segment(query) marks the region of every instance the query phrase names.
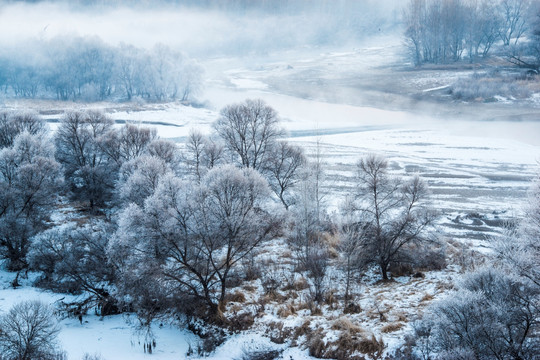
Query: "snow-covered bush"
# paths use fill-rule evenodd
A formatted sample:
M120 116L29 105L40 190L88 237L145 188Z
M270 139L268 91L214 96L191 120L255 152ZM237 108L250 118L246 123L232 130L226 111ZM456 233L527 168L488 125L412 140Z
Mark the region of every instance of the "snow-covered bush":
M495 268L485 268L465 276L458 285L458 289L430 307L420 326L416 327L418 350L429 356L435 353L440 358L462 358L466 353L468 357L492 359L497 358L531 359L539 352L537 334L539 324L540 308L538 307L539 289L526 279Z
M93 296L97 300L103 302L111 301L110 288L114 280L114 267L108 260L106 253L109 235L113 232L112 225L103 221L96 220L83 226L72 223L66 224L46 230L33 238L28 257L30 268L42 272L42 278L38 280L38 285L64 292L78 293L84 291Z

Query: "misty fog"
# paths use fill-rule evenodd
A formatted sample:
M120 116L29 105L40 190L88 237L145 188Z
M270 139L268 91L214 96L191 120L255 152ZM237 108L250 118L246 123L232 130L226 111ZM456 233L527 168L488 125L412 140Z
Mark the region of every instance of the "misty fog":
M0 42L3 46L24 43L33 40L45 40L60 36L96 36L113 45L123 42L149 48L158 43L163 43L194 56L204 55L266 53L272 50L324 44L330 45L356 43L369 35L395 28L400 16L400 3L393 1L359 1L343 0L339 1L245 2L226 2L179 2L173 1L153 2L89 2L93 5L68 1L48 2L10 2L0 5Z
M528 108L520 110L498 105L427 102L423 92L439 86L447 86L460 76L467 76L473 72L449 74L433 71L418 76L412 70L413 65L404 46L402 16L405 3L400 1L358 1L350 0L328 1L235 1L8 1L0 4L0 65L3 57L30 67L30 72L22 77L25 81L53 63L52 78L58 79L55 73L72 69L62 59L81 43L113 54L135 52L141 56L155 56L156 45L183 58L174 69L196 69L195 78L179 84L163 84L163 90L135 90L133 95L148 99L165 99L171 94L182 99L171 87L190 90L190 101L195 100L217 110L228 103L250 97L259 97L271 102L286 121L293 121L296 114L289 111L297 99L325 102L324 111L312 111L313 129L325 126L323 119L333 117L337 111L348 126L359 118L355 113L336 108L339 104L411 112L416 116L414 123L429 121L439 127L438 119L451 119L456 125L447 130L467 134L471 128L458 121L531 120L536 112ZM103 96L104 89L93 89L72 97L47 85L49 89L46 98L93 100L106 98L120 100L131 99L131 93ZM503 128L503 135L535 142L537 125L528 122L495 128ZM35 86L28 89L18 89L22 93L37 94ZM306 108L319 108L320 104L307 104ZM499 137L500 130L485 131ZM252 85L238 87L233 81ZM386 120L394 115L380 115Z

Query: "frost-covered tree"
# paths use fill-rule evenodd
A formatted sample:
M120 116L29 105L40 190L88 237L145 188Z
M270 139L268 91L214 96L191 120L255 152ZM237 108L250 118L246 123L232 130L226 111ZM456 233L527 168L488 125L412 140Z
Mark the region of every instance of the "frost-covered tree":
M501 36L501 32L507 32L504 17L503 4L513 2L524 2L524 0L498 1L481 0L477 1L457 0L410 0L404 10L403 17L405 28L405 36L415 65L420 65L424 63L447 63L461 60L464 54L467 54L471 62L475 61L478 57L486 57L497 39Z
M21 360L54 359L58 358L61 354L58 348L57 336L60 330L57 321L54 316L54 312L51 307L39 301L24 301L13 306L7 313L0 317L0 347L2 350L2 358L10 360Z
M363 222L359 222L356 216L356 205L352 197L347 197L341 208L342 216L342 220L339 232L339 238L340 240L338 248L340 256L339 264L344 273L345 281L344 297L346 305L350 298L350 293L351 287L354 277L362 267L362 257L363 245L366 239L369 234L368 229Z
M54 149L47 138L42 135L32 135L27 132L23 132L16 137L12 146L0 150L0 252L3 258L8 259L8 269L19 270L26 266L26 255L28 250L30 237L42 230L49 215L55 203L55 196L62 183L61 167L54 158Z
M64 224L44 231L32 238L28 259L31 270L40 271L42 275L40 282L42 286L65 292L79 293L83 291L102 306L114 303L111 297L110 289L114 279L114 268L108 260L106 252L110 235L114 230L111 224L100 220L95 220L83 226L72 223ZM110 309L102 309L102 315L106 315L103 311L110 313Z
M318 141L312 161L306 163L299 171L298 175L300 180L297 184L293 199L294 204L290 208L290 216L293 226L291 231L288 236L289 242L296 253L300 268L305 268L313 252L316 252L325 246L321 241L321 237L324 232L328 230L327 214L324 199L325 195L322 188L326 176L322 159L320 145Z
M0 113L0 149L6 147L12 146L16 137L23 132L26 132L33 135L40 135L44 136L48 130L47 124L38 115L31 113L21 113L4 111Z
M181 169L180 165L181 159L181 154L178 148L177 144L169 140L161 139L158 138L151 141L146 148L146 153L151 156L158 158L164 161L174 171L178 173Z
M270 154L272 148L277 140L283 136L284 132L279 126L279 119L275 110L259 99L255 100L249 99L242 103L230 105L221 110L220 117L213 125L216 132L223 140L228 151L235 156L237 163L244 167L251 168L261 171Z
M164 175L172 171L164 160L153 156L143 155L123 164L120 170L120 174L117 186L117 192L120 198L123 203L134 203L143 206L145 199L154 193L158 185L159 179Z
M224 162L224 145L218 140L207 136L196 130L191 130L186 143L186 149L183 158L189 172L196 180L200 182L203 176L212 168L219 165Z
M526 27L527 31L524 33L523 40L516 44L510 47L508 55L508 61L518 66L536 71L540 70L540 4L533 2L530 5L527 16L524 15L527 23Z
M133 276L152 276L149 280L140 279L150 285L159 284L167 296L187 297L204 302L213 316L217 315L224 303L229 277L236 266L264 241L272 237L279 226L275 214L266 209L269 193L267 182L252 169L240 169L228 165L212 169L203 177L200 184L185 182L172 175L162 177L154 194L146 200L143 208L132 203L120 215L118 231L109 251L110 256L119 262L122 276L127 276L131 283L141 284ZM138 291L148 291L140 288L127 288L126 292L136 297Z
M540 237L540 176L532 184L529 194L529 199L525 209L525 215L524 219L513 227L507 229L506 233L500 238L496 240L495 247L499 259L506 267L519 275L528 279L540 288L540 244L538 240Z
M423 321L425 325L418 328L431 329L417 334L423 337L421 343L430 345L424 348L430 348L441 358L502 359L534 359L539 350L537 335L539 324L540 309L538 305L539 289L528 280L495 268L485 268L465 276L458 285L458 289L442 300L437 302L428 309L428 314Z
M392 178L388 172L388 163L386 159L374 154L360 160L357 165L357 191L355 203L349 210L355 213L355 221L368 233L363 235L362 244L362 253L364 262L377 264L380 269L383 279L388 279L388 270L391 263L411 262L414 256L408 251L411 246L427 240L428 230L436 218L427 201L428 191L426 184L416 175L411 179Z
M158 139L156 129L127 123L119 129L110 129L100 137L98 145L101 151L119 168L125 162L133 159L144 154L147 150L148 146L154 141Z
M55 136L56 150L56 158L64 166L65 176L75 199L88 202L91 209L102 206L111 198L116 175L115 171L111 171L111 164L110 157L103 150L101 143L103 137L111 131L113 122L101 112L93 111L86 112L71 112L66 114L60 124Z
M174 100L189 101L200 91L203 81L203 69L197 62L178 52L174 51L165 45L159 44L150 49L141 49L130 45L122 44L116 47L108 45L99 38L94 36L82 37L57 37L50 40L33 41L15 49L5 49L0 57L0 89L9 96L22 97L55 97L59 100L80 100L93 101L118 98L130 100L136 97L151 101L167 101ZM26 53L22 48L33 49Z

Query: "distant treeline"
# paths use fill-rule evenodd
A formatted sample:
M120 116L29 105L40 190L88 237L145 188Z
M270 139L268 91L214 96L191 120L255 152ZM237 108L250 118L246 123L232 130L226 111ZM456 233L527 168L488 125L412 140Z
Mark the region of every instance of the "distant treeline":
M532 57L536 57L540 54L537 50L540 43L538 35L538 16L540 9L538 3L528 0L410 0L404 12L405 35L415 64L430 63L440 64L458 61L467 58L471 63L488 56L494 45L499 44L505 47L505 53L512 58L527 62Z
M202 76L202 69L196 62L164 45L156 45L150 51L125 44L114 47L95 37L76 38L58 39L21 45L23 50L11 50L0 55L0 90L6 97L27 98L53 98L61 100L83 100L92 101L109 99L118 100L130 100L135 97L151 101L178 100L186 101L201 88Z

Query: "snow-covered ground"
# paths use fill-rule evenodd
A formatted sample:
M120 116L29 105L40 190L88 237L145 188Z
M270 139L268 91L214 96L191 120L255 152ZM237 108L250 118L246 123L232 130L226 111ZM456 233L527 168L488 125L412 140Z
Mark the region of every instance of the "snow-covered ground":
M364 88L358 89L356 80L372 82L391 64L402 50L395 38L388 38L386 43L339 51L324 51L317 49L303 49L254 60L248 63L229 59L214 59L206 62L208 79L201 101L207 105L202 108L187 107L177 103L161 104L92 104L37 102L5 102L8 108L32 108L43 111L54 127L63 110L90 106L105 109L113 119L155 125L160 136L181 142L193 127L208 133L224 105L250 98L262 98L279 113L292 141L304 147L309 157L320 146L328 175L326 186L328 203L334 211L351 187L355 161L369 153L378 153L387 157L395 174L420 174L430 185L435 206L441 213L442 236L450 240L469 241L479 250L489 249L489 237L496 234L505 220L519 216L529 182L537 171L540 158L540 111L527 109L529 119L536 117L536 121L512 121L511 117L489 121L473 121L474 109L458 104L444 104L427 107L432 112L411 110L414 106L409 103L401 109L402 99L392 95L382 98L373 106L366 105L372 93ZM136 319L132 316L115 316L102 319L94 315L87 315L82 326L75 318L61 320L60 340L70 359L80 359L85 353L101 355L105 359L182 359L195 339L193 335L170 324L155 324L153 330L158 344L152 355L145 354L136 331ZM424 279L399 278L396 283L359 289L361 308L373 310L375 298L381 299L379 306L387 306L392 321L403 321L412 317L420 304L440 295L458 271L452 268L447 272L435 272ZM261 349L284 349L274 343L256 330L235 335L216 351L211 359L239 359L245 351ZM0 308L4 311L20 300L38 298L50 304L64 296L38 290L27 285L13 290L10 284L14 274L2 273L0 279ZM412 85L420 92L436 91L446 86L454 74L446 75L431 81L420 77ZM406 326L402 330L386 334L374 330L377 336L383 336L389 352L400 345ZM307 349L291 348L282 353L282 359L307 359ZM353 315L367 329L375 329L375 320ZM392 304L383 300L401 294ZM485 115L478 110L478 117L485 120ZM297 323L298 319L287 319L287 323ZM321 319L313 318L314 327ZM387 100L389 106L380 106Z

